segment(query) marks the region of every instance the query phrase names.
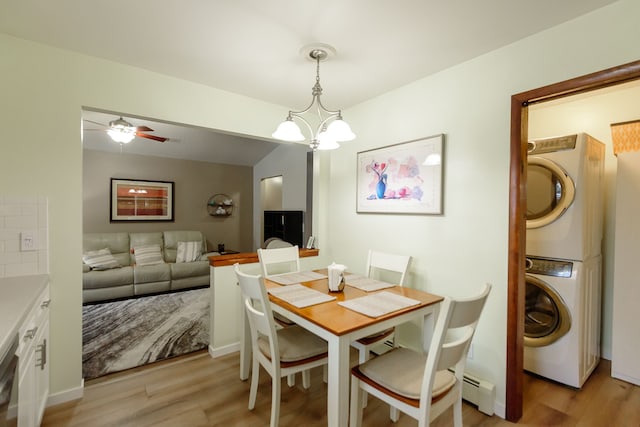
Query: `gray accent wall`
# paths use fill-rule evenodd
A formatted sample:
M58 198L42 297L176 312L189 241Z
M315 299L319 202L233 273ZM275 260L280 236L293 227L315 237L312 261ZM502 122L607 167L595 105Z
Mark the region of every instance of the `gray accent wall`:
M144 232L171 230L200 230L206 237L209 251L216 249L218 243L224 243L226 248L241 251L253 251L253 183L252 167L229 165L128 154L117 154L83 149L83 232L113 232L117 231ZM174 198L175 210L173 222L110 222L110 178L119 178L139 180L174 181ZM213 217L208 214L206 206L208 199L216 193L228 194L234 200L234 210L230 217Z

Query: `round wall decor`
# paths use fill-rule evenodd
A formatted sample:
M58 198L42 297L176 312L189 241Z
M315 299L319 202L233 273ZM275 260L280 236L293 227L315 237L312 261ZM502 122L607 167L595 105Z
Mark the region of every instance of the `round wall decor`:
M231 216L233 209L233 200L228 195L224 194L216 194L210 198L207 203L207 208L209 215L214 216Z

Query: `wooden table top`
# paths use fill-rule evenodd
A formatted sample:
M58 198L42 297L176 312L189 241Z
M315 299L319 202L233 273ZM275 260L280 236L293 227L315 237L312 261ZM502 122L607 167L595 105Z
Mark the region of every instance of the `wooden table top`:
M341 306L338 302L373 294L381 291L368 292L346 285L342 292L328 292L328 278L316 280L301 283L305 286L329 295L335 296L336 300L302 308L298 308L270 294L269 297L272 302L328 330L336 335L343 335L359 329L385 320L401 314L417 310L426 306L441 302L443 297L407 287L396 286L382 290L405 296L420 301L421 304L404 309L382 316L374 318L359 313ZM267 289L282 286L275 282L265 278L265 285ZM315 270L326 275L327 269Z

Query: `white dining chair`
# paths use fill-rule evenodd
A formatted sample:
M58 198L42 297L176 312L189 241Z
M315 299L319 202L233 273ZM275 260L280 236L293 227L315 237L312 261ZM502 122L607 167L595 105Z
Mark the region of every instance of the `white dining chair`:
M263 277L267 277L273 274L278 274L296 272L300 271L299 251L297 246L276 247L278 248L264 249L261 248L257 250L258 257L262 272ZM293 321L275 312L275 319L281 326L286 327L295 324Z
M442 303L430 345L426 352L420 352L405 348L397 348L353 368L351 372L351 391L350 426L361 427L363 411L361 392L367 392L417 420L419 427L424 427L450 407L453 408L454 427L462 427L462 396L463 376L469 347L491 287L488 283L477 297L461 299L453 299L446 297Z
M392 283L396 283L401 286L404 286L406 280L412 257L404 255L393 254L370 250L368 254L367 262L365 270L368 277L385 281ZM394 328L391 328L360 339L351 343L352 347L356 348L359 353L359 363L363 363L369 360L372 348L381 343L390 340L395 344Z
M258 257L262 272L263 277L267 277L273 274L278 274L296 272L300 271L299 251L297 245L294 246L290 245L288 246L265 249L259 248L257 251ZM278 313L274 313L274 318L281 327L288 327L296 324L286 317ZM293 374L288 377L288 385L291 387L295 385L295 377Z
M268 277L269 275L293 272L300 272L299 250L297 245L293 246L268 249L259 248L257 251L258 257L261 267L263 276Z
M263 249L270 249L288 247L294 246L294 245L280 238L276 237L271 237L264 241L261 247Z
M249 322L251 333L252 359L252 369L249 402L248 409L254 410L259 380L260 365L272 376L272 400L270 426L274 427L278 425L280 405L281 383L281 378L300 372L303 372L303 387L308 390L310 383L309 369L327 364L327 342L310 332L296 325L286 328L276 329L275 321L262 276L249 275L241 272L237 263L234 267L241 291L244 308Z

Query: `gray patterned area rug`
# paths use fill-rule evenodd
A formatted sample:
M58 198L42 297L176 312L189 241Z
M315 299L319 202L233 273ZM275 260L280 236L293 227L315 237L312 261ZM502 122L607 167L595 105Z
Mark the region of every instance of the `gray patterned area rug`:
M209 340L209 288L204 288L179 292L83 306L83 377L89 379L199 350L207 347Z

